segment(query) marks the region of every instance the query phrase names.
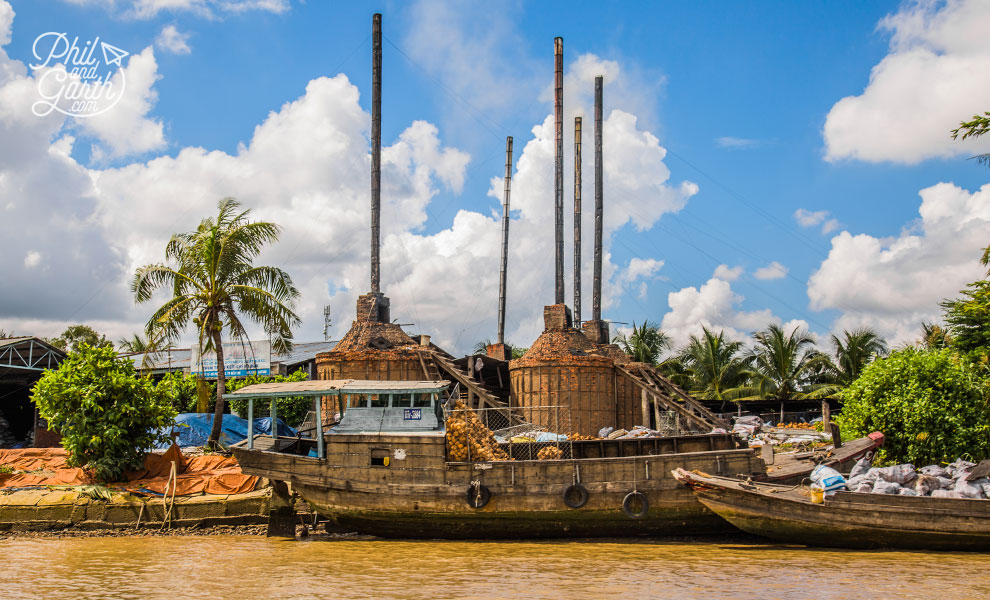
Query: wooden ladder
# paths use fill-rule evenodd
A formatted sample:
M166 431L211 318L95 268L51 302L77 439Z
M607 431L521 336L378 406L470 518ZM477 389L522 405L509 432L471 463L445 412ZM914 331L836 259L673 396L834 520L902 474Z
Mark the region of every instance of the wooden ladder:
M675 413L686 423L693 428L704 430L710 430L716 427L727 428L728 424L718 417L699 402L658 372L653 368L641 366L636 366L631 370L616 364L617 371L624 376L649 397L653 398L655 404ZM648 416L644 415L644 419L648 420Z

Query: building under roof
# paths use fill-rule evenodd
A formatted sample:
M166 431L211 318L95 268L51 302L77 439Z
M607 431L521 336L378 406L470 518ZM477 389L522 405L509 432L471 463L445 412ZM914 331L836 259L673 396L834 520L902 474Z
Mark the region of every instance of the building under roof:
M316 355L333 349L336 343L332 341L322 341L318 342L297 342L293 344L293 348L289 353L272 355L271 373L285 375L302 368L308 373L310 379L317 379L317 374L315 364ZM192 355L191 348L172 348L148 354L141 353L130 355L139 371L157 376L173 372L190 373Z
M44 370L57 368L67 354L40 338L28 336L9 338L0 338L0 448L8 447L28 440L34 427L35 417L34 406L30 399L31 389L38 380Z

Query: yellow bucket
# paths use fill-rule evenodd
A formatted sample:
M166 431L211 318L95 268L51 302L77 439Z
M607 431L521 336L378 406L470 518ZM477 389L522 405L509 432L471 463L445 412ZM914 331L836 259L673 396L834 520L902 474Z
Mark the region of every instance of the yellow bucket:
M810 499L813 504L824 504L824 490L816 486L812 486L810 489Z

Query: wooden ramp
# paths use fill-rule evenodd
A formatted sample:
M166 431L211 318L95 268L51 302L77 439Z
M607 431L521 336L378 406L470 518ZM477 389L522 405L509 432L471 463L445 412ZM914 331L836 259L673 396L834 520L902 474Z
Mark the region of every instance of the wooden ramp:
M620 376L624 376L642 391L645 397L651 400L657 406L676 413L689 428L704 431L708 431L717 427L728 430L728 423L721 419L681 388L662 375L654 368L643 365L635 365L628 369L616 364L616 369Z

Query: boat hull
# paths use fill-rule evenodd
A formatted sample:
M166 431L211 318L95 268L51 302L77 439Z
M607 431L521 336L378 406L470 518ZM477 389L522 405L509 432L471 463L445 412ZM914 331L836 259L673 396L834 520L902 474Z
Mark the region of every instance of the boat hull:
M289 482L295 492L339 530L396 538L457 539L522 539L576 537L695 536L733 532L734 528L704 507L687 488L679 485L669 472L679 466L731 474L755 475L764 471L763 461L751 449L728 449L641 456L628 456L559 460L526 460L459 463L444 461L443 437L383 436L331 436L326 459L238 448L234 450L244 472ZM649 506L644 516L633 518L622 509L626 496L635 490L645 495ZM571 509L563 499L566 490L577 482L588 491L587 503ZM468 491L476 481L492 494L484 507L474 508L468 501ZM404 457L384 467L369 465L369 451ZM630 513L640 506L629 506Z
M879 548L981 551L990 550L990 500L947 499L924 497L892 496L843 492L821 504L814 504L795 491L775 486L753 486L749 489L715 479L695 478L690 485L701 502L712 511L742 531L786 543L857 549L874 549Z

